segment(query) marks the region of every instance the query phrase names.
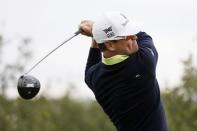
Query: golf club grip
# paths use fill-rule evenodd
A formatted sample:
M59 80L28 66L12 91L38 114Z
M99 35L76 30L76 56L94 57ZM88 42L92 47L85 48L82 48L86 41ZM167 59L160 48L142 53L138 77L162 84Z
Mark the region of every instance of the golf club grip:
M81 33L81 30L80 29L73 34L76 34L77 35Z

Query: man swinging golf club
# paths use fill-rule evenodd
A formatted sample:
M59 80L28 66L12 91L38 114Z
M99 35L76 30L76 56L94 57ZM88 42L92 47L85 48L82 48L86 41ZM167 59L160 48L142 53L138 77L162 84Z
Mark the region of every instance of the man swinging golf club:
M97 21L86 20L81 22L80 27L82 34L87 36L92 37L92 42L85 71L85 82L95 95L96 99L116 127L118 131L167 131L166 119L160 95L159 85L158 84L155 73L158 56L157 51L150 36L144 32L137 32L131 22L123 13L115 12L109 12L102 15Z

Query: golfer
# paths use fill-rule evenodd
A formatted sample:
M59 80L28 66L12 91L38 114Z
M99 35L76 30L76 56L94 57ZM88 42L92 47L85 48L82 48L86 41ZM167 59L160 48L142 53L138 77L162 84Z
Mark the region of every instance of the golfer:
M86 20L81 22L80 27L82 34L92 38L92 42L85 71L85 81L88 86L93 92L96 99L115 126L118 131L167 131L166 119L160 94L159 86L156 77L156 67L158 58L158 54L151 37L144 32L136 30L132 23L123 13L115 12L106 12L97 21Z

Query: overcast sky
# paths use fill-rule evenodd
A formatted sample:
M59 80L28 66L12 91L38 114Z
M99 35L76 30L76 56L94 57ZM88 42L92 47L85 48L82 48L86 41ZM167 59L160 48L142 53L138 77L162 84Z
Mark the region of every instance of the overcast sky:
M157 76L162 90L166 84L171 85L176 85L180 80L182 72L182 68L181 61L185 59L189 54L193 54L195 63L197 63L197 25L197 0L115 0L63 0L0 0L0 33L3 34L6 39L13 39L17 37L29 37L33 39L31 47L34 53L34 57L26 67L29 68L36 62L41 59L44 55L57 46L76 31L81 20L90 19L94 20L100 13L108 11L120 11L126 14L131 22L137 23L141 30L146 32L152 36L156 47L159 53L159 58L157 70ZM76 92L75 96L79 95L87 98L92 97L92 93L87 87L84 82L84 70L91 40L83 36L78 36L62 47L41 64L33 71L30 74L38 78L42 85L42 91L46 91L46 87L49 83L56 88L50 88L49 94L54 94L57 96L61 96L62 92L64 92L68 83L74 83L79 87ZM16 42L13 42L5 47L4 58L11 61L15 59ZM12 89L13 93L11 95L16 94L16 90Z

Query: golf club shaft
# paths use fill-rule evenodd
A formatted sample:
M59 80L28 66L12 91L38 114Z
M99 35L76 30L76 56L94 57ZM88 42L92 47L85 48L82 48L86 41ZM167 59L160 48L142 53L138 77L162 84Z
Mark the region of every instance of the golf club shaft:
M26 75L29 73L39 64L51 54L63 45L73 38L81 33L81 32L79 29L78 31L73 34L75 35L73 35L69 38L63 42L61 43L63 44L61 44L47 54L33 66L25 73L23 74Z

